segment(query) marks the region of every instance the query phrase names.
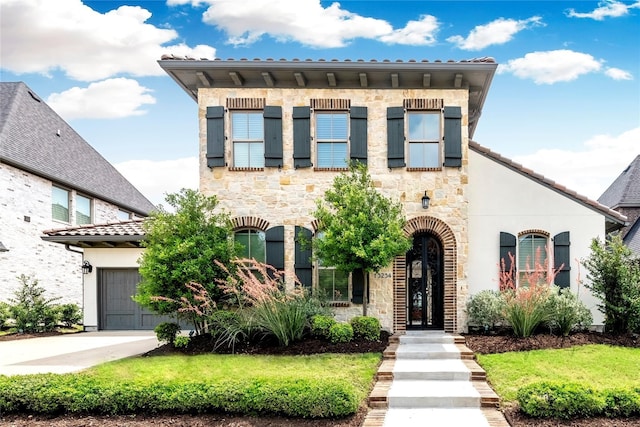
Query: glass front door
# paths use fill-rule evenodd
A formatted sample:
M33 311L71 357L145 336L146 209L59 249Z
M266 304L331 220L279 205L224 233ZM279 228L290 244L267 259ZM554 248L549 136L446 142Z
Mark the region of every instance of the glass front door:
M421 234L414 236L412 249L407 254L407 329L442 329L444 325L444 307L443 276L442 248L438 240L430 234Z

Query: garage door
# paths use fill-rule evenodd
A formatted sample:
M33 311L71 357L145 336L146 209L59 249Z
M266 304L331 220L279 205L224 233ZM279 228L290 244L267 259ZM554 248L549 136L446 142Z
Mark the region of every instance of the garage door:
M106 330L152 330L158 323L166 321L175 321L171 317L154 314L133 301L132 296L136 294L137 284L141 281L141 277L137 269L99 269L99 282L100 320L99 329Z

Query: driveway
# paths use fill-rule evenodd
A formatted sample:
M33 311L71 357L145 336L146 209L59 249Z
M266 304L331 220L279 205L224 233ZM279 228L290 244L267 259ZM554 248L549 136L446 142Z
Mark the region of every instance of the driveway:
M74 334L8 341L0 341L0 375L13 375L43 373L66 373L79 371L98 364L141 354L153 349L160 345L153 331L114 331L102 332L85 332Z

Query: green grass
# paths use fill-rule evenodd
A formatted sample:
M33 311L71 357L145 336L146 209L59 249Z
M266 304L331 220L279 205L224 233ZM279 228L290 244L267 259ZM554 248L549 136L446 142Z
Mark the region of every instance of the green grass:
M367 397L373 384L373 379L381 358L380 353L366 353L362 354L328 354L305 356L219 355L215 354L191 356L175 355L124 359L97 366L82 373L107 383L124 381L142 384L155 382L174 383L201 381L213 383L231 378L239 380L246 379L275 380L279 381L292 380L330 379L345 380L353 385L357 390L358 396L361 400Z
M478 363L487 371L487 378L498 395L507 403L515 401L517 390L523 386L534 382L543 381L577 382L587 384L597 389L603 388L630 387L640 385L640 349L602 345L585 345L567 349L549 350L539 350L524 352L513 352L498 354L477 355Z

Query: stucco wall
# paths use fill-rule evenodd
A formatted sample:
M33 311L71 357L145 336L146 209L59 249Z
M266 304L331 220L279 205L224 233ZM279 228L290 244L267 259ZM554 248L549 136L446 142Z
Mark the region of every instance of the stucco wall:
M605 224L604 217L596 212L573 201L566 196L541 185L471 150L469 156L469 241L468 276L470 294L475 294L484 289L498 289L499 233L503 231L516 235L527 230L544 230L552 237L561 232L570 231L571 286L572 292L577 292L588 307L592 309L595 324L600 326L603 322L602 316L596 308L597 301L584 286L578 284L578 279L585 280L585 270L579 266L578 260L585 258L590 254L589 247L592 238L605 236Z
M67 251L62 244L46 242L41 239L44 230L68 227L74 223L74 205L70 205L71 224L53 220L51 206L52 182L6 164L0 162L0 240L9 251L0 253L0 301L6 301L14 296L14 291L21 285L16 277L24 274L38 280L39 284L47 290L46 296L50 298L61 297L56 303L82 303L82 275L81 271L82 255L74 252ZM94 199L93 212L95 222L105 222L117 219L118 208L110 203ZM75 192L72 192L72 204L75 200Z
M325 89L199 89L200 148L200 189L205 195L217 195L221 206L235 217L251 216L267 220L270 226L285 225L285 268L291 272L294 268L294 225L311 228L315 203L331 185L337 172L315 171L311 168L293 169L293 134L292 107L297 106L309 106L311 98L338 98L351 100L351 106L368 106L368 161L369 171L379 191L393 200L402 202L407 220L426 214L443 220L453 230L457 242L459 267L466 265L468 249L467 228L468 183L467 166L468 139L467 90L366 90L350 89L337 91ZM270 168L257 172L232 171L222 167L209 169L206 164L206 107L211 106L225 106L227 97L248 98L266 98L265 105L282 106L283 147L284 165L282 169ZM413 98L443 98L445 106L460 106L462 110L462 134L463 166L459 168L444 168L439 171L408 171L403 168L391 170L387 167L387 107L403 105L403 100ZM392 270L391 265L377 277L371 277L369 314L379 317L385 329L391 330L393 319L393 291ZM337 310L339 318L345 319L362 312L359 304ZM457 270L459 293L466 294L466 274L461 267ZM426 190L431 198L431 205L427 212L421 208L421 198ZM231 164L231 143L228 139L226 145L227 162ZM227 136L230 121L226 120Z

